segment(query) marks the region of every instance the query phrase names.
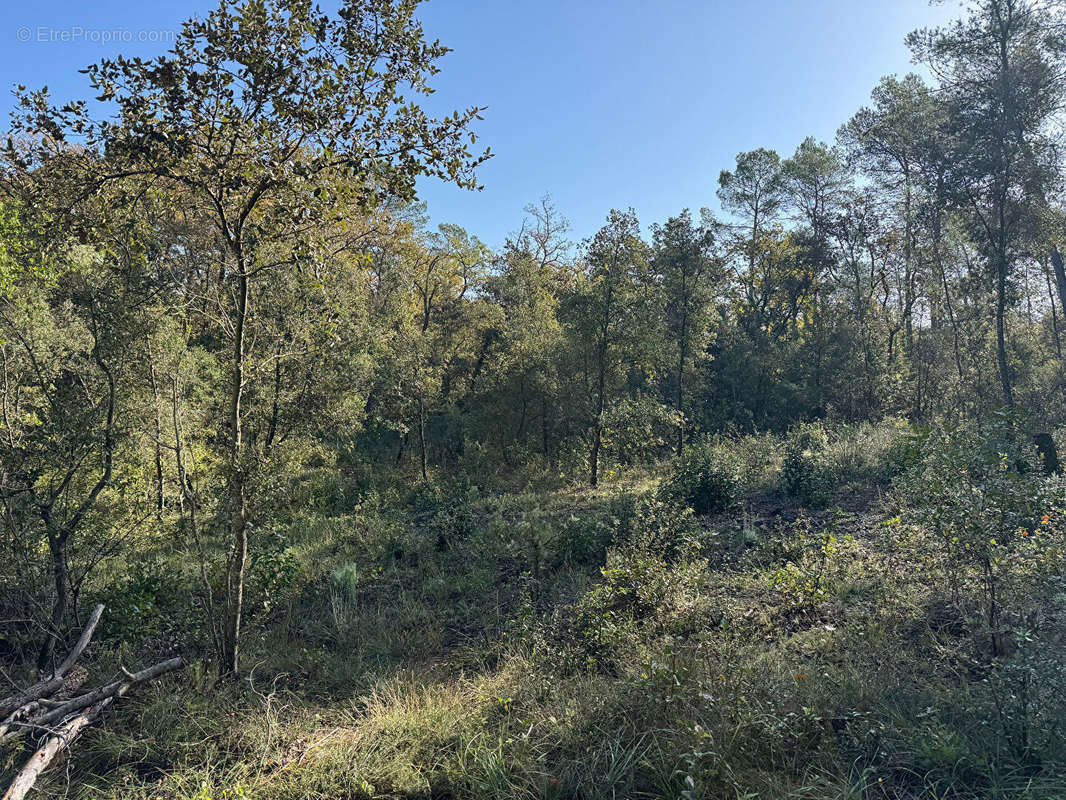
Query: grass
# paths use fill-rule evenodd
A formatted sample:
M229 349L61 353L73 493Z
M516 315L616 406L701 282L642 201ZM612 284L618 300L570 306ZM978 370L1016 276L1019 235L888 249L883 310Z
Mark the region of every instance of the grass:
M713 444L746 461L742 509L699 519L655 497L667 469L632 470L600 489L561 487L496 494L462 485L441 485L333 518L307 513L279 534L277 554L265 563L279 574L259 576L241 681L218 688L205 661L126 702L42 783L42 796L113 798L538 798L1054 798L1066 796L1066 752L1061 743L1066 683L1066 595L1057 582L1063 561L1054 546L1040 550L1042 561L1018 560L1010 602L1012 649L1008 657L989 659L982 649L980 578L966 579L961 597L949 597L928 532L901 515L889 487L901 446L899 426L831 432L812 461L834 476L828 502L848 509L802 508L782 490L783 442L768 437ZM155 642L155 634L97 648L95 669L103 674ZM167 578L195 589L195 575L179 572ZM21 754L8 750L3 764L16 764Z

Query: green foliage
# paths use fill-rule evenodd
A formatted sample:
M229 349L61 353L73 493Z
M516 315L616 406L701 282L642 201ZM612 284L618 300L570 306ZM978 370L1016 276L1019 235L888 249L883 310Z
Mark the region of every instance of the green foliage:
M579 515L572 513L560 522L558 539L561 555L565 562L591 566L601 561L612 538L617 524L617 518L609 514L584 512Z
M287 536L281 529L270 529L258 538L255 556L249 569L249 586L252 597L250 609L263 614L268 614L285 604L293 590L297 587L300 573L300 565Z
M800 517L793 526L788 547L793 553L793 557L773 573L771 578L774 588L781 593L784 602L801 613L807 613L815 609L829 598L835 582L839 579L843 571L841 544L838 540L835 525L832 521L820 528L815 529L808 517Z
M421 485L414 493L410 501L415 513L425 520L425 530L432 536L436 547L446 549L471 533L473 529L473 512L472 503L478 498L478 490L466 477L453 480L444 480Z
M688 505L698 514L712 514L735 509L741 504L744 487L742 469L734 452L710 439L704 439L690 445L675 463L670 474L663 482L662 489L664 496Z
M180 576L162 560L134 559L128 566L128 575L105 593L98 596L98 602L104 603L108 612L104 633L113 640L141 647L161 640L182 640L194 633L185 598L188 590Z
M1060 798L1066 796L1066 544L1066 483L1042 472L1031 434L1063 431L1062 233L1055 121L1063 106L1065 52L1053 35L1058 3L975 0L959 24L913 35L908 42L936 79L886 78L832 146L806 138L789 159L763 147L740 154L717 186L728 221L683 211L645 234L633 211L615 211L579 250L547 197L498 253L454 223L429 228L426 206L411 202L420 175L475 188L474 108L436 120L418 105L447 49L423 32L415 1L352 0L333 16L302 0L224 0L204 18L184 24L170 52L154 59L105 59L86 71L109 116L24 89L0 170L0 568L0 661L8 681L32 683L97 599L108 611L85 662L95 680L158 654L182 651L190 668L115 705L106 731L82 735L64 774L44 775L41 796L140 798L481 797ZM13 769L26 745L4 741L0 764Z
M898 482L898 491L906 510L906 517L930 532L929 565L945 576L954 599L959 602L971 585L977 585L983 608L980 626L986 633L993 654L999 654L1005 645L1004 599L1007 592L1007 565L1018 560L1036 559L1066 501L1066 488L1058 477L1045 478L1035 449L1015 414L1000 412L990 417L984 425L963 428L938 426L925 430L920 441L920 454L909 471Z
M26 213L20 213L19 204L8 201L0 202L0 298L11 297L19 281L31 276L46 280L51 276L46 274L42 263L49 255L41 252L39 245L35 240L40 232L27 225Z
M647 395L636 398L624 398L606 408L603 415L603 430L604 446L613 457L613 462L625 465L650 462L659 457L668 444L670 436L680 422L680 415Z
M635 500L632 515L628 522L619 526L614 544L614 548L632 552L652 555L670 561L695 557L700 549L703 530L694 518L691 510L682 505L647 496Z
M706 564L698 558L701 547L701 531L689 508L651 498L645 498L637 502L634 516L629 525L620 528L615 542L607 551L605 566L601 569L602 581L576 603L574 623L565 629L578 645L584 668L613 670L625 655L638 628L645 626L664 632L668 629L679 633L693 623L682 613L698 590Z
M824 426L819 423L805 423L791 429L785 440L785 449L781 472L782 487L787 494L805 505L823 505L828 501L835 483L834 468L828 457L829 439Z

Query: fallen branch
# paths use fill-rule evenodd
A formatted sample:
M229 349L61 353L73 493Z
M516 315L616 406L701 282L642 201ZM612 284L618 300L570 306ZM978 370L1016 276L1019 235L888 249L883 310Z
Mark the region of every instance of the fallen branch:
M99 604L94 609L75 646L65 660L53 672L48 678L42 680L20 693L0 700L0 717L6 717L18 713L21 707L52 695L62 686L65 676L81 656L88 645L104 610L104 604Z
M135 673L124 672L128 677L111 683L64 702L27 722L12 721L11 731L6 731L0 725L0 740L16 738L24 732L36 728L45 728L75 712L96 704L105 699L113 700L122 697L131 689L140 684L182 667L184 663L182 657L175 657Z
M104 609L102 604L95 608L72 651L51 675L18 694L0 700L0 740L13 739L33 731L42 731L46 734L40 747L23 766L0 800L21 800L31 790L39 776L59 754L66 750L84 729L98 720L106 708L138 686L183 666L183 658L175 657L133 673L121 667L122 676L110 683L70 698L71 687L78 688L87 672L80 666L72 681L67 676L87 647Z
M0 800L22 800L33 787L41 773L46 769L59 753L66 749L83 730L97 720L105 708L113 702L114 697L108 697L85 712L68 720L53 733L49 735L45 742L27 762L16 776Z

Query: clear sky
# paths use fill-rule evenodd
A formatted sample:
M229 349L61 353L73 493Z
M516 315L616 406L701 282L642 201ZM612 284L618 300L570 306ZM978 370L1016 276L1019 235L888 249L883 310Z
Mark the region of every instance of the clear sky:
M520 225L524 206L548 192L571 222L575 240L593 233L611 207L635 207L644 225L660 221L686 207L717 206L715 191L718 172L731 166L737 152L761 146L775 148L786 157L807 134L830 141L841 123L866 101L879 76L913 70L903 38L911 29L942 22L960 13L957 0L931 6L924 0L431 0L419 10L428 34L454 49L442 62L431 107L441 111L472 105L488 106L478 132L497 155L480 172L485 189L477 194L425 181L420 190L433 221L460 223L495 248ZM48 85L58 99L86 96L84 78L77 70L103 56L117 54L151 56L166 48L165 37L182 19L208 11L211 0L36 0L0 0L0 84Z

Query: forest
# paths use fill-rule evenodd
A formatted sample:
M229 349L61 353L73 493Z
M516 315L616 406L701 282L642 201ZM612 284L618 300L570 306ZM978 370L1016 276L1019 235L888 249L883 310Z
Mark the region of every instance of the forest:
M330 14L306 0L222 0L206 17L189 19L159 58L105 58L84 70L85 99L60 104L44 89L22 85L0 152L0 782L3 799L583 798L1031 799L1066 797L1066 432L1066 5L1058 0L971 0L951 23L910 33L911 64L882 79L830 143L807 137L789 154L751 144L706 187L722 211L680 209L667 220L639 220L633 209L606 209L601 229L579 242L552 197L534 198L498 252L458 224L431 225L416 183L432 178L476 191L486 160L476 85L467 108L438 118L424 108L447 47L421 26L418 0L345 0Z

